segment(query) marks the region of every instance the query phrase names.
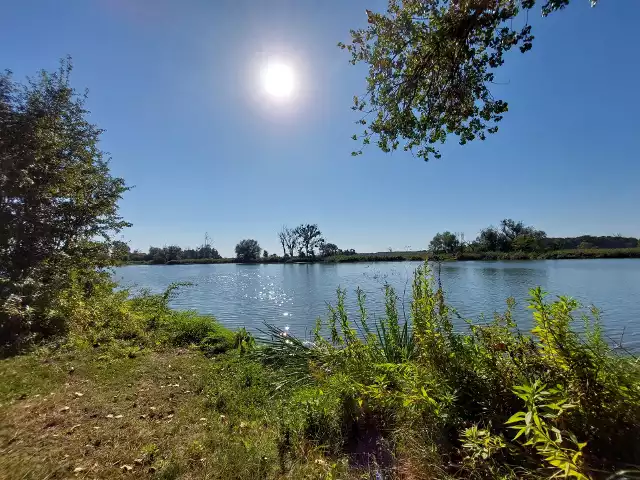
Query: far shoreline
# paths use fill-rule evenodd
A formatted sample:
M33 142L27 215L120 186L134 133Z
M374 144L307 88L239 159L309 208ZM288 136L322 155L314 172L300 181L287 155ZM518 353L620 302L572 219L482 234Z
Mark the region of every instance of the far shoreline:
M263 258L247 261L240 261L235 258L205 259L188 259L174 260L164 263L149 261L132 261L123 262L116 266L149 265L188 265L211 264L304 264L327 263L357 263L390 262L423 261L427 260L444 262L469 261L548 260L570 259L640 258L640 248L620 248L616 249L578 249L537 252L465 252L454 254L434 254L426 251L414 252L386 252L349 255L339 255L327 257L303 258Z

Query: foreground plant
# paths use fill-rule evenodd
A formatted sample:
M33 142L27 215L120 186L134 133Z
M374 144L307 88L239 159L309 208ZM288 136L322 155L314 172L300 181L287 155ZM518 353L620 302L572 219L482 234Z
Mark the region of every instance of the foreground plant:
M446 305L444 293L425 264L414 275L410 316L405 321L398 311L397 298L391 286L385 287L385 315L372 321L367 311L364 292L357 290L357 319L351 320L345 304L346 291L338 290L338 300L326 323L320 322L310 343L270 326L271 338L255 351L258 358L282 371L281 385L297 385L297 392L290 398L290 432L336 453L366 454L387 472L418 469L436 476L447 475L478 478L555 477L584 479L593 477L595 472L609 472L640 463L640 449L633 439L640 435L640 369L634 357L614 353L603 339L597 310L583 315L583 333L576 333L574 316L580 307L575 300L563 297L548 303L541 289L531 289L529 305L534 325L530 333L521 333L513 316L514 300L507 301L507 310L487 325L454 325L454 311ZM434 472L433 465L442 465L443 471Z

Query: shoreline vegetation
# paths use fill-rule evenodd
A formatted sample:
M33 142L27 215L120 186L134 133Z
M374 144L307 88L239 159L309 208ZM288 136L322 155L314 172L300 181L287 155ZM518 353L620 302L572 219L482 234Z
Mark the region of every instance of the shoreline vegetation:
M640 258L640 242L638 238L619 235L607 236L549 237L545 232L511 219L502 219L498 227L490 226L481 230L476 239L467 242L463 233L442 232L435 235L426 250L410 251L394 251L390 246L388 251L372 253L359 253L352 249L343 249L325 239L317 224L302 224L294 228L284 227L277 233L282 250L282 255L263 250L256 239L242 239L235 247L236 257L223 258L212 244L209 235L205 234L204 243L196 248L185 248L175 245L160 247L151 246L147 253L136 250L132 251L126 242L116 241L110 253L112 260L121 264L175 265L186 264L243 263L335 263L397 261L423 261L427 259L438 261L565 259L612 258Z
M298 258L271 257L240 261L236 258L180 259L162 263L151 261L121 261L118 266L139 265L178 265L235 263L246 264L327 263L387 262L420 261L428 260L435 261L486 261L509 260L540 260L561 259L640 258L640 248L635 248L585 249L576 249L556 250L541 252L526 252L522 251L506 252L463 252L452 254L432 253L428 251L361 253L349 255L335 255L326 257Z

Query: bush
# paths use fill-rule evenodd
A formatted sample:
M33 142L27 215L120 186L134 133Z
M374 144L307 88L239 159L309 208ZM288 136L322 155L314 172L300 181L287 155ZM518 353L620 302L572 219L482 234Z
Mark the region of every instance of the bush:
M212 353L219 353L227 350L233 347L234 336L232 332L220 326L214 318L210 316L201 315L192 311L175 311L165 317L160 328L161 334L166 336L166 342L171 345L176 346L201 345L203 348Z

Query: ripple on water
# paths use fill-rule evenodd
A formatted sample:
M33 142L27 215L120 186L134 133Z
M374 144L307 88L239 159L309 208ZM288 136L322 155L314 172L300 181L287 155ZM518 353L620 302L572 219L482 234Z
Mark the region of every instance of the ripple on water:
M232 264L159 266L129 266L116 269L115 277L125 284L148 288L155 292L162 292L171 282L192 282L194 286L183 289L172 305L177 308L188 308L213 315L230 327L244 326L255 331L266 321L281 326L285 316L294 334L302 335L312 330L318 317L326 317L328 303L334 303L338 286L347 288L346 308L351 313L356 313L355 290L358 285L365 291L371 316L380 316L384 311L382 290L385 283L393 285L405 306L409 301L412 271L419 263L398 263L314 265L236 265ZM621 338L625 346L640 350L640 259L599 259L595 260L557 260L517 262L470 262L446 263L441 266L441 279L449 302L463 317L478 320L483 312L487 318L492 318L494 311L504 311L506 297L512 296L517 300L516 317L524 328L529 328L531 315L526 309L527 289L539 285L554 295L571 295L587 305L593 304L602 310L602 318L605 334L617 341Z

